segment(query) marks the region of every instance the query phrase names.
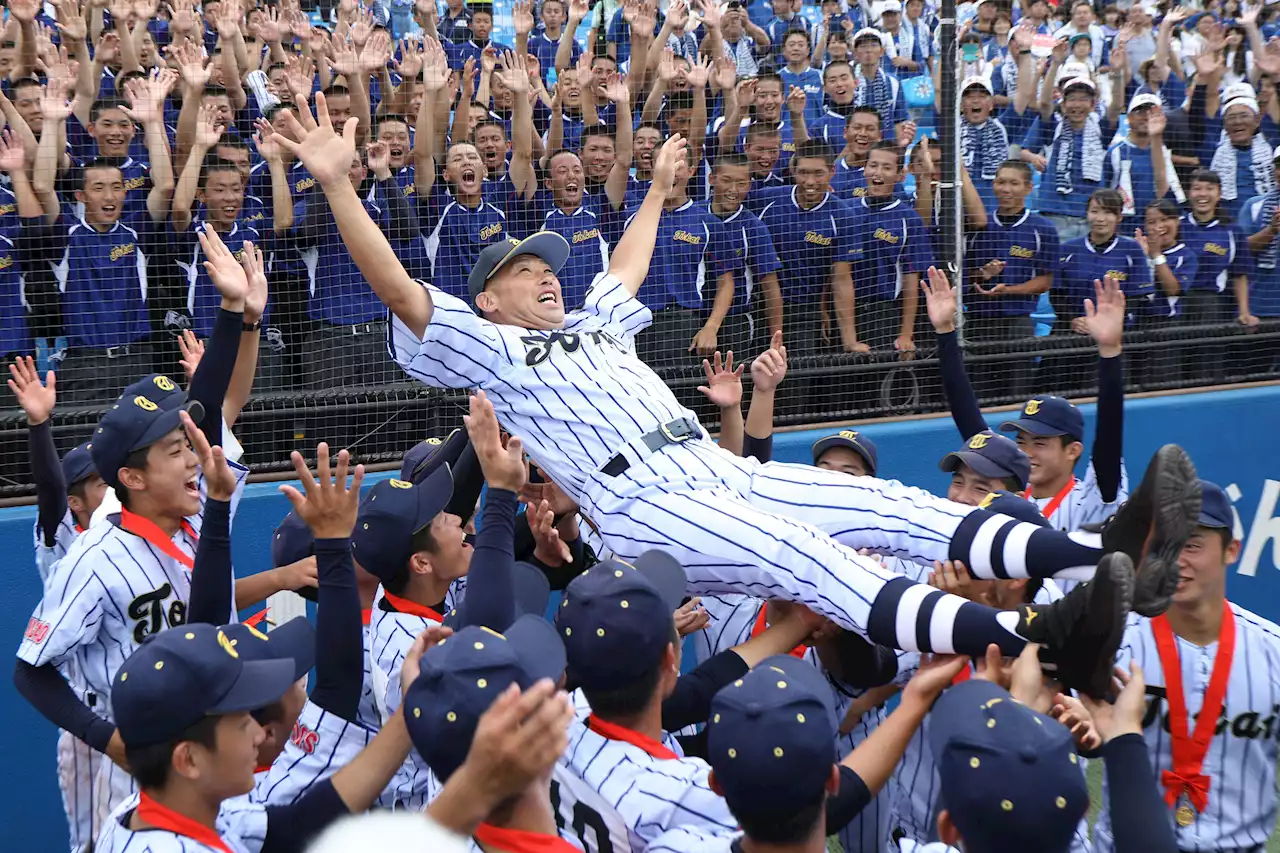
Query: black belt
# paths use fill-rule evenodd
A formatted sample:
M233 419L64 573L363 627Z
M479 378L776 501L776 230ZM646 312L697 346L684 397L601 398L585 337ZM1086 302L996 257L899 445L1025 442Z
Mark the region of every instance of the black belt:
M363 323L349 324L326 324L330 328L339 331L340 333L358 336L373 334L379 334L385 332L385 321L372 321Z
M667 445L678 444L703 436L702 430L693 418L681 418L664 424L656 430L642 436L641 441L650 452L655 452ZM602 473L610 477L615 477L625 472L632 462L621 452L612 458L600 469Z

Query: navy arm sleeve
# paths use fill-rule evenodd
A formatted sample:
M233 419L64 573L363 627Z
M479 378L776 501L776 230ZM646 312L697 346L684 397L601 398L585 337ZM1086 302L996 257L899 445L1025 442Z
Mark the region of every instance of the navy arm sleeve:
M773 439L772 435L762 438L757 438L744 431L742 454L744 458L754 457L761 463L770 462L772 457Z
M1097 402L1097 420L1092 451L1092 461L1102 499L1109 503L1116 499L1120 487L1123 444L1123 408L1124 402L1123 355L1110 358L1099 358L1098 367L1099 388Z
M1176 839L1150 761L1146 745L1141 735L1134 733L1112 739L1103 748L1111 814L1123 816L1122 820L1112 820L1112 829L1116 853L1175 853L1177 849Z
M387 237L391 240L408 240L416 238L420 232L417 218L394 178L389 178L385 181L378 182L379 195L387 209L388 215L388 226Z
M484 475L473 447L469 441L452 467L454 487L452 495L446 507L446 511L459 517L464 527L473 516L478 502L485 485Z
M460 626L477 625L501 632L508 628L516 616L512 576L514 569L513 543L517 498L515 493L507 490L490 488L487 493L468 575L467 590L459 607Z
M42 539L47 547L53 547L59 525L67 510L67 485L53 439L51 419L27 428L33 477L37 490L38 524Z
M221 625L229 621L234 608L234 588L229 531L230 517L230 502L206 498L203 523L192 568L190 598L188 605L188 622Z
M328 539L316 539L314 545L318 576L316 627L316 685L309 698L315 705L350 722L356 721L363 685L363 646L360 601L348 537Z
M964 441L988 428L970 381L965 371L963 355L959 345L957 333L954 331L937 335L939 364L944 394L947 399L951 415Z
M838 792L833 796L829 797L826 804L826 834L831 835L840 831L866 808L872 800L872 794L857 773L847 766L839 765L840 781Z
M14 684L19 693L48 720L63 730L68 732L100 753L105 753L116 727L95 714L77 697L65 678L52 663L36 667L17 659L14 674Z
M204 408L203 419L198 424L211 445L222 445L222 407L235 367L244 320L243 312L231 312L219 307L205 352L191 380L188 391L189 399L198 400Z
M721 688L746 674L749 669L741 657L730 649L709 658L694 670L679 677L674 690L662 703L662 728L667 731L674 731L687 726L706 722L709 715L712 698Z
M898 674L898 662L895 650L870 642L852 631L843 631L831 641L839 672L835 674L842 683L854 689L869 689L890 683Z
M267 831L260 853L302 853L310 842L331 824L340 818L348 815L350 811L333 786L331 779L325 779L311 787L304 795L292 804L279 806L267 806Z

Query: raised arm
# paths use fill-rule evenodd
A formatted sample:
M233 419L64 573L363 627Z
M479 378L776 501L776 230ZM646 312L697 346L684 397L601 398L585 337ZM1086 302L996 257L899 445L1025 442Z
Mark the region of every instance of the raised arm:
M554 68L558 73L573 66L573 48L576 32L582 21L589 12L588 0L571 0L568 9L568 18L559 40L554 58Z
M530 83L526 65L525 54L506 52L499 62L498 72L502 81L511 92L513 107L512 134L512 157L508 172L512 184L522 197L536 190L536 179L532 165L533 137L532 106L529 99ZM589 95L584 91L584 99Z
M433 307L428 291L409 276L380 228L369 216L347 174L355 154L356 119L348 119L340 136L336 133L331 121L323 93L316 94L316 116L303 109L296 118L290 111L285 120L292 138L273 133L273 139L300 159L319 184L327 199L342 238L354 262L378 296L415 336L422 337L431 318ZM646 272L656 233L657 217L655 213L649 238L650 248L645 252L644 267Z
M182 169L174 192L172 206L172 219L175 232L181 233L186 231L193 219L192 210L197 193L201 173L206 156L217 144L223 131L216 123L217 113L214 107L207 105L201 109L198 116L190 155Z
M926 277L919 282L925 296L928 315L938 337L938 355L944 393L955 425L965 441L988 427L972 385L964 369L963 355L955 332L955 321L958 309L955 292L946 274L931 266Z
M743 456L754 457L761 463L770 461L772 453L772 436L776 389L785 376L787 368L787 358L781 330L772 333L770 347L753 360L751 367L752 385L752 394L745 425Z
M125 114L144 127L146 149L150 162L151 187L146 202L152 221L161 222L168 218L175 181L167 134L163 120L165 99L178 80L177 72L164 68L149 80L133 79L126 86L126 93L132 105Z
M687 142L677 133L664 143L654 160L653 180L643 202L627 228L610 258L609 273L617 277L633 296L637 293L647 276L657 235L658 225L665 201L672 191L677 167L685 168Z
M614 72L606 85L607 96L616 106L615 159L605 185L605 193L613 210L620 210L624 204L633 156L633 137L631 104L628 78Z

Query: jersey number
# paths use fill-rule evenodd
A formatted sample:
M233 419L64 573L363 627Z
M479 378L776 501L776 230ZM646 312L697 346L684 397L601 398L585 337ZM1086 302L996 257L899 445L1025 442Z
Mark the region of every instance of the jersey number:
M171 584L166 583L157 589L140 595L127 605L128 618L135 620L133 631L133 641L140 645L148 636L158 633L166 627L166 614L163 608L164 600L172 594ZM175 600L170 604L167 614L167 627L185 624L187 605L183 600Z
M584 849L590 853L614 853L608 829L599 813L579 801L573 803L572 814L572 829L581 842ZM550 796L558 829L562 831L566 828L566 820L561 811L561 802L560 787L557 780L552 779L550 785ZM589 827L594 837L594 844L589 841L587 833Z

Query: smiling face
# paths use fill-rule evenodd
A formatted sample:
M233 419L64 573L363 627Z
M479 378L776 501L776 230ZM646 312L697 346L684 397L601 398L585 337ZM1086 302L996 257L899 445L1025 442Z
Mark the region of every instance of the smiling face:
M804 64L809 58L810 52L808 39L802 31L792 31L786 36L783 49L783 55L788 64Z
M761 178L767 177L772 171L777 163L781 147L780 136L775 133L764 133L748 137L744 152L750 162L752 177Z
M806 209L814 207L824 199L829 189L831 170L830 166L820 157L809 157L795 160L792 169L796 187L796 198L801 207Z
M206 215L219 231L231 226L239 216L243 206L245 181L240 171L225 168L208 171L197 197L206 207Z
M853 102L856 89L855 80L851 69L846 63L837 65L829 65L824 74L824 91L835 103L846 106Z
M476 297L476 304L488 319L498 323L513 325L523 328L546 330L560 328L564 325L565 313L559 279L546 262L534 255L521 255L503 267L491 278L483 292Z
M586 174L591 181L597 184L606 181L614 163L616 154L614 141L612 137L603 135L593 135L585 138L582 145L581 157L583 161Z
M459 143L450 147L446 156L445 178L458 194L469 197L478 197L481 192L483 181L487 174L482 157L475 145L468 143Z
M731 212L737 210L744 201L750 188L750 168L746 165L734 165L722 164L715 167L711 178L713 193L713 207L719 212Z
M1030 464L1029 484L1034 487L1046 484L1054 484L1069 476L1083 449L1081 442L1077 441L1065 442L1062 436L1037 436L1019 430L1016 435L1016 444L1028 457Z
M1231 105L1225 112L1223 126L1231 143L1238 147L1244 147L1249 145L1259 126L1259 119L1257 113L1248 106L1240 104Z
M1093 92L1083 87L1072 87L1065 96L1062 103L1062 113L1074 126L1081 126L1095 107L1096 99Z
M783 99L781 82L771 78L760 80L756 87L755 104L756 118L761 121L776 123L780 118Z
M1241 542L1232 540L1224 547L1223 534L1220 529L1198 526L1181 551L1178 559L1179 579L1173 598L1173 604L1184 607L1204 602L1220 601L1225 595L1227 567L1238 559Z
M994 102L993 97L986 89L977 85L971 85L964 92L961 104L961 112L965 120L974 125L980 125L986 122L991 114Z
M132 120L119 108L102 109L86 129L96 142L99 154L104 157L123 158L128 156L129 148L137 130Z
M386 143L388 147L390 169L397 170L408 164L410 152L410 137L408 125L403 121L385 120L378 126L377 141Z
M191 516L200 511L201 503L198 481L197 457L190 447L184 432L178 427L148 447L145 468L120 468L119 478L132 494L145 492L149 504L154 510L172 518Z
M993 182L993 190L997 200L998 208L1001 212L1011 212L1020 211L1025 207L1025 203L1033 188L1032 183L1027 180L1024 173L1020 169L1010 168L1003 168L998 170L997 174Z
M1188 194L1191 207L1196 216L1203 220L1207 220L1213 217L1221 198L1221 185L1209 181L1192 180Z
M844 137L854 161L860 162L865 159L871 147L881 139L881 126L878 116L863 112L855 112L846 124Z
M633 138L633 159L637 170L647 174L652 170L654 153L660 142L660 135L657 129L649 127L643 127L635 131Z
M1135 138L1145 138L1148 134L1148 128L1153 108L1152 106L1144 106L1128 112L1128 118L1131 132Z
M1179 218L1167 215L1157 207L1149 207L1145 213L1144 229L1153 248L1162 250L1173 247L1177 243Z
M76 198L84 205L86 222L98 225L110 225L118 221L122 213L126 193L122 173L117 167L98 167L85 170L83 189L76 191Z
M947 500L970 506L979 506L989 494L1005 489L1005 485L1000 479L982 476L967 465L961 463L953 473L947 494Z
M1120 221L1119 215L1105 208L1102 204L1095 200L1091 200L1088 204L1086 218L1090 228L1090 236L1095 243L1099 244L1110 241L1115 235Z
M561 152L554 156L548 166L548 183L553 195L554 202L564 210L575 210L582 205L585 186L585 172L581 161L578 156L570 152Z
M869 153L864 172L867 182L867 193L868 197L884 199L892 196L895 187L900 178L900 170L898 157L892 152L886 150L878 149Z

